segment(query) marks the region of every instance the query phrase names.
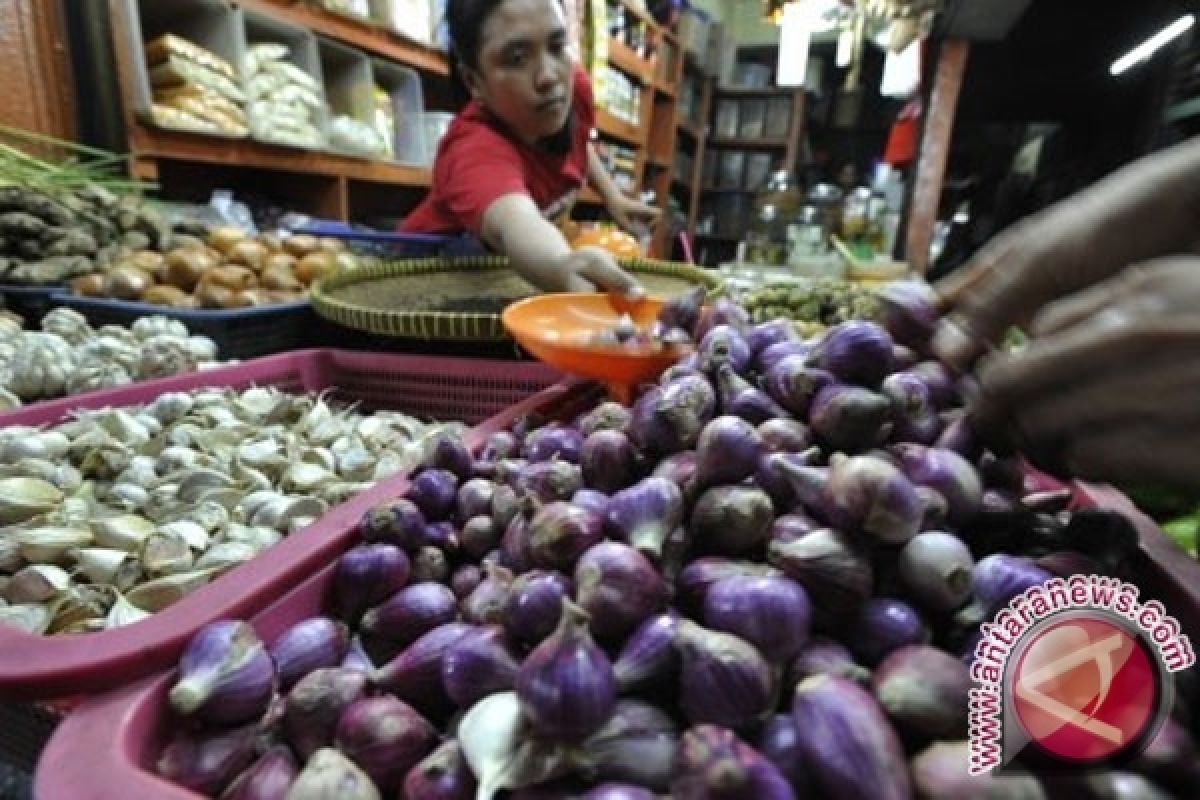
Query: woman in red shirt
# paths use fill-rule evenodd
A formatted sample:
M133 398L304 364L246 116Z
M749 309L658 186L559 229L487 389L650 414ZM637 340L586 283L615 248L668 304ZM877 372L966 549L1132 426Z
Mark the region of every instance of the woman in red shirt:
M573 251L553 220L565 218L585 180L591 180L617 224L629 229L637 218L653 220L659 211L625 196L613 183L590 143L594 120L593 96L586 74L569 56L567 26L557 0L449 0L446 10L454 67L472 99L453 121L438 148L429 195L404 222L403 230L430 233L470 232L494 251L507 255L514 268L531 283L547 291L616 291L638 295L637 281L620 269L612 255L597 247L583 247Z

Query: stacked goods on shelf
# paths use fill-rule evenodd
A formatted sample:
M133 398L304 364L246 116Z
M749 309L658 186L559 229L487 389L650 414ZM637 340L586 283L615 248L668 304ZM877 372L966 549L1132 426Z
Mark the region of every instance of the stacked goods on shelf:
M71 291L77 295L147 303L185 309L231 309L301 301L312 282L343 269L355 269L359 263L340 240L300 234L284 237L272 234L250 235L235 226L213 228L206 237L175 236L173 248L164 253L142 251L114 264L107 272L86 274L71 281Z
M164 608L314 521L332 508L395 473L408 470L421 459L426 438L446 429L459 433L461 425L430 424L396 411L367 414L328 403L322 395L289 393L262 387L242 390L214 388L163 394L147 405L74 411L70 420L41 428L9 425L0 432L0 454L5 465L0 484L5 525L0 583L7 605L0 607L0 620L33 634L94 632L129 624Z
M41 331L23 330L21 320L10 314L0 315L0 409L11 410L29 402L130 384L136 380L149 380L213 366L217 357L217 345L208 337L191 335L181 323L161 316L150 316L139 319L129 328L111 325L95 331L80 314L68 308L54 308L41 319Z
M358 155L383 159L390 159L392 152L391 140L385 138L380 126L359 120L345 114L338 114L331 117L329 139L330 145L338 150ZM382 130L389 130L385 125Z
M912 294L888 309L888 327L856 320L809 341L774 321L754 325L737 305L719 300L706 310L677 301L670 312L700 340L695 357L670 369L629 408L585 391L538 408L491 434L479 454L446 438L428 453L402 495L371 508L358 523L359 544L248 623L225 618L191 638L177 669L88 707L57 736L38 782L42 789L92 777L69 762L97 746L117 760L102 764L109 785L160 787L154 773L179 785L168 797L464 798L855 798L1092 796L1196 797L1194 682L1182 674L1156 702L1163 719L1145 753L1114 768L1071 774L1022 761L993 774L969 775L969 695L984 624L1018 595L1057 576L1101 575L1148 582L1137 515L1099 507L1103 493L1059 483L985 450L964 425L959 391L945 367L896 361L896 345L925 353L937 310Z
M623 191L631 193L637 190L636 176L637 152L633 147L609 141L607 142L597 142L595 148L615 184Z
M321 122L324 104L320 82L304 70L287 60L290 53L289 46L277 42L249 43L243 69L246 79L246 93L248 104L250 129L256 138L266 141L316 149L325 146L326 138L321 128Z
M372 117L374 129L382 142L383 156L389 160L395 158L396 154L395 150L396 134L398 127L398 121L403 124L405 111L402 107L398 108L389 91L376 84L372 89Z
M153 104L149 112L155 124L165 127L233 137L244 137L249 133L244 108L245 96L240 87L237 72L229 62L208 50L178 35L165 34L145 45L145 54L153 96Z

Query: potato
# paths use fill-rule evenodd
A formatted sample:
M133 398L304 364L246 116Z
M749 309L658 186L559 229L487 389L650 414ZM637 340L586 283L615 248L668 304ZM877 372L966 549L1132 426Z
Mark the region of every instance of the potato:
M106 275L102 273L93 273L76 277L70 281L70 286L73 294L81 296L100 297L105 295L106 283Z
M327 251L319 251L305 256L300 259L296 267L295 272L297 279L306 286L321 278L333 274L337 268L336 255Z
M262 289L254 288L234 292L231 302L233 307L249 307L268 304L272 302L269 295L266 290Z
M303 300L305 295L301 292L284 290L279 290L267 289L266 293L271 303L291 303Z
M319 246L321 250L336 254L346 251L346 245L342 240L330 237L321 237L319 240Z
M271 233L260 234L257 240L264 244L271 253L277 253L283 251L283 240L279 235Z
M305 234L295 234L284 240L283 247L286 252L297 257L302 257L319 249L320 245L319 241L316 237Z
M149 273L132 266L118 266L108 272L105 285L105 293L110 297L123 300L136 300L140 298L143 292L154 285L154 279Z
M226 225L214 228L209 234L207 243L225 255L238 244L248 239L248 234L239 227Z
M265 271L269 269L285 269L289 272L294 272L297 261L296 257L284 252L273 252L268 256L263 265L262 270Z
M165 275L165 256L161 253L151 250L141 250L133 254L127 259L128 263L153 275L161 281Z
M213 283L205 278L197 285L194 295L200 307L205 308L229 308L233 300L235 290Z
M257 272L262 269L265 261L269 254L268 248L262 243L252 239L246 239L233 246L226 254L227 262L232 265L240 265L245 266Z
M150 287L141 294L140 299L144 302L168 306L177 307L190 297L188 293L174 286L164 284Z
M165 282L177 287L185 291L192 291L200 280L206 273L217 265L217 261L206 252L198 249L183 248L173 250L166 255Z
M234 291L253 288L258 285L257 277L248 267L228 264L223 266L216 267L208 271L203 278L207 282L226 287Z
M260 276L260 282L262 286L268 289L294 291L299 291L303 289L303 285L297 278L290 268L284 267L265 267Z

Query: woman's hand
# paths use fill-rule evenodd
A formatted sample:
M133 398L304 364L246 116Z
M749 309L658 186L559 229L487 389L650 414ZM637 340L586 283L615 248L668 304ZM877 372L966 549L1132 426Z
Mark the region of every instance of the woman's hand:
M982 249L965 269L944 279L937 287L946 305L954 312L940 325L934 340L935 351L948 362L963 369L989 345L997 343L1011 325L1024 325L1046 304L1111 277L1130 264L1190 250L1197 242L1200 229L1200 137L1129 165L1087 189L1010 228Z
M623 194L619 194L607 204L607 208L614 221L625 231L635 236L639 236L647 231L655 228L661 215L661 210L657 208L633 199Z
M979 364L980 393L972 413L977 428L1016 445L1032 462L1052 472L1126 484L1151 482L1200 487L1200 257L1177 255L1130 268L1118 276L1046 307L1033 321L1031 343L1018 355L992 355Z
M601 248L593 246L584 246L573 251L560 260L558 267L563 277L563 291L589 292L594 291L604 291L623 295L630 299L636 299L644 295L644 290L630 274L621 269L613 255Z

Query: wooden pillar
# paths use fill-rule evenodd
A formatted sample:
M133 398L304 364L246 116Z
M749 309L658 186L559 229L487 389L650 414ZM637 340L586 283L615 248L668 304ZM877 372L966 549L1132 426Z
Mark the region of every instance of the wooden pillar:
M928 270L929 251L947 164L958 98L964 75L970 43L960 38L944 41L939 50L922 137L918 151L906 239L906 259L915 273L922 275Z
M0 94L0 123L68 140L75 139L76 129L74 95L63 10L59 0L0 0Z

